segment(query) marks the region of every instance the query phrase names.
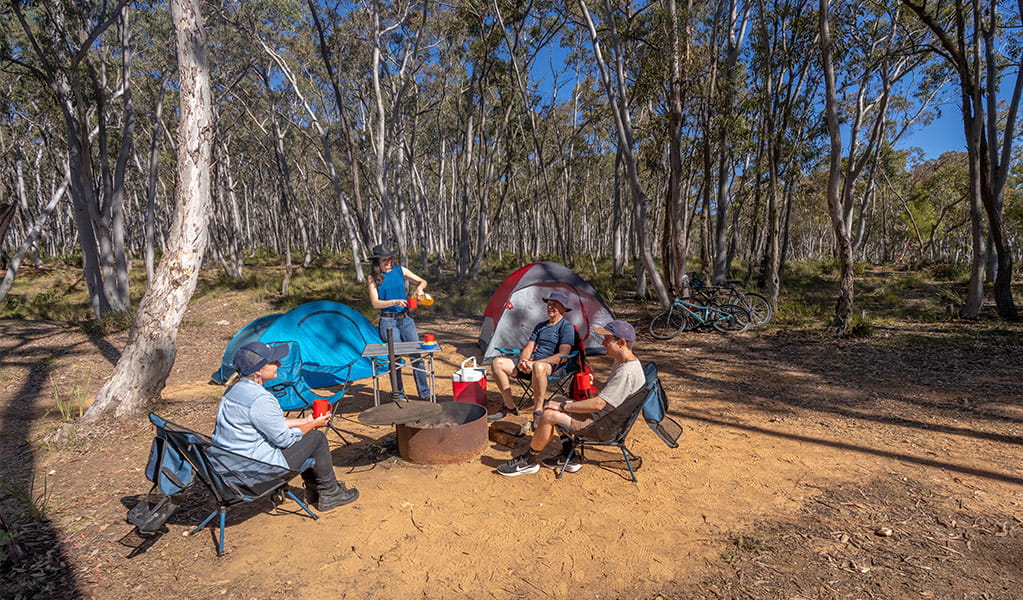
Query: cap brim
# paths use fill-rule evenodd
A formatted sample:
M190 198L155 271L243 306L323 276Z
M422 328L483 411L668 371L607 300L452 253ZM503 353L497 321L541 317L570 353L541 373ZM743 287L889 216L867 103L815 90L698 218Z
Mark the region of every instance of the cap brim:
M602 327L595 327L591 330L595 333L602 335L615 335L615 334L608 330Z
M267 362L280 361L286 357L289 353L289 347L285 344L276 345L270 346L271 350L271 355L265 358Z
M561 304L564 309L563 313L564 312L570 312L572 309L565 304L565 303L558 299L554 298L544 298L542 299L545 303L550 301L553 300Z

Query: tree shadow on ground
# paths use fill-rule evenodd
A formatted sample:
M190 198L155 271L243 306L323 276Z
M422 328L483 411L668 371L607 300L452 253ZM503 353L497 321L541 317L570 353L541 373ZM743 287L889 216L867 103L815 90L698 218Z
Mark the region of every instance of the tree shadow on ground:
M702 398L714 398L724 403L721 408L702 410L699 401L674 394L672 414L708 423L859 452L1022 485L1023 479L1012 474L1006 463L1005 470L976 468L946 460L930 459L858 443L788 433L748 421L746 417L776 419L803 412L880 426L888 437L905 430L952 436L1005 446L1005 457L1023 442L1020 428L1023 402L1011 377L1001 375L1023 370L1023 353L1017 326L1011 331L979 331L947 323L886 331L884 336L861 339L836 339L815 335L778 332L726 337L684 333L668 343L646 344L637 351L642 359L657 361L663 377L668 374L671 388L693 390Z
M19 327L16 336L4 330L4 349L0 357L0 368L7 370L22 370L28 372L21 387L13 392L12 397L19 400L4 403L0 428L0 476L4 483L0 504L3 527L11 538L0 550L0 597L79 598L83 596L81 584L62 543L60 533L46 517L51 484L45 481L43 489L34 478L37 448L31 437L33 422L46 412L40 407L43 386L52 375L54 361L74 350L65 347L46 345L46 339L54 333L51 325L35 327Z

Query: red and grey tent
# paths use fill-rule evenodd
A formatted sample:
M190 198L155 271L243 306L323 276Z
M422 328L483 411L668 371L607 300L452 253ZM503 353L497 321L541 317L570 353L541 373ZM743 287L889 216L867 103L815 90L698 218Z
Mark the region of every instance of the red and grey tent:
M564 315L577 329L584 342L587 354L604 354L600 336L592 334L592 328L604 325L614 319L611 310L596 290L569 268L555 262L537 262L519 268L501 283L486 306L478 344L484 353L483 362L488 363L495 357L501 354L496 348L522 349L536 324L547 319L546 308L543 299L553 291L560 290L568 296L570 310Z

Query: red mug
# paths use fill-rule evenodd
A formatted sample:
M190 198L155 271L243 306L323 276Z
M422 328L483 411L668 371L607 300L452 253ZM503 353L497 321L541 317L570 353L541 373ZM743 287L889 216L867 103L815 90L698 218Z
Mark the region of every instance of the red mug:
M414 297L412 297L407 299L407 305L408 309L416 309L418 306L418 299Z
M435 337L433 334L425 334L424 337L424 344L429 345L433 344L436 342Z
M331 407L330 403L325 399L321 399L314 400L313 411L313 417L318 418L324 415L329 414Z

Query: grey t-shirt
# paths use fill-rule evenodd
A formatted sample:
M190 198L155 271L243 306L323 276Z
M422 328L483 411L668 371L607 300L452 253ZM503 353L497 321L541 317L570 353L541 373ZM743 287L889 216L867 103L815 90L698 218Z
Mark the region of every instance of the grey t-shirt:
M625 399L642 387L645 382L645 377L641 363L638 358L624 363L613 362L609 378L598 396L609 405L599 412L602 415L621 405Z

